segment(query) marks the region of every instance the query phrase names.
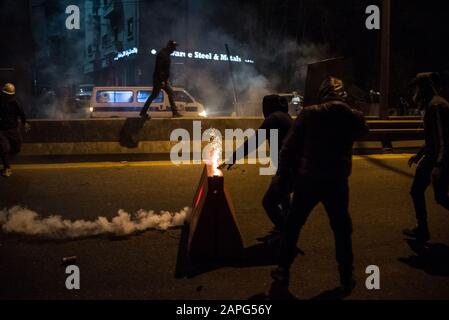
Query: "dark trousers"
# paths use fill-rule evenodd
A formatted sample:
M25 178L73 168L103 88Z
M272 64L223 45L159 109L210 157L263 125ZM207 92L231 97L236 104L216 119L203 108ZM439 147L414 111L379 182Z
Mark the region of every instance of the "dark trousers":
M174 92L168 82L161 83L163 82L156 80L154 80L153 85L153 89L151 94L146 101L143 108L142 109L141 113L146 113L154 99L156 99L160 93L161 89L165 91L168 97L171 109L174 114L177 113L177 109L174 97Z
M263 198L262 204L268 216L274 225L277 230L282 231L284 227L286 218L290 205L290 193L282 190L281 185L280 187L279 176L274 176Z
M0 156L4 168L10 168L9 158L9 154L17 154L21 151L22 140L20 132L18 128L14 128L16 129L0 130Z
M449 198L448 194L449 188L449 165L443 166L442 171L443 171L441 177L436 181L431 182L431 176L434 165L434 160L430 156L425 156L418 165L410 193L413 200L418 226L423 229L427 229L427 212L426 207L425 192L431 183L433 188L435 201L440 205L449 210Z
M341 179L329 181L319 181L305 177L301 177L295 189L290 211L287 217L284 231L282 235L279 262L279 267L289 268L293 262L297 252L296 246L300 232L311 212L318 203L323 203L329 218L331 227L334 234L336 251L336 258L339 266L340 274L348 277L352 275L353 266L352 235L352 221L348 210L349 200L349 192L348 179Z

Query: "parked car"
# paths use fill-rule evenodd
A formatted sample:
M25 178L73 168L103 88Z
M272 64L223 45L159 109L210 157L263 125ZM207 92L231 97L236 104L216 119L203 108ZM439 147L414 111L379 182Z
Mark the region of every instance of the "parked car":
M152 87L94 87L92 93L89 110L91 117L99 117L103 118L116 117L138 117L145 102L152 92ZM184 88L174 87L175 101L179 112L184 116L205 117L206 113L202 104L196 101ZM171 117L172 113L167 94L162 89L161 92L151 105L149 109L150 116L156 118Z

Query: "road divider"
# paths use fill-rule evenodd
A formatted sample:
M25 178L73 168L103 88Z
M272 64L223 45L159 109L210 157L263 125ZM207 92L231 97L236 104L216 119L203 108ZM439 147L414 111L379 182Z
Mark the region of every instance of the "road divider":
M199 121L199 118L161 119L144 120L139 118L130 118L126 119L91 119L69 120L31 120L32 131L24 136L22 155L29 156L68 155L97 155L120 154L168 154L177 141L170 141L170 135L173 130L184 129L193 137L193 121ZM423 136L422 121L415 119L404 119L398 120L368 120L370 131L369 135L356 143L355 149L388 149L415 148L422 144ZM223 132L227 129L257 129L263 121L263 118L251 117L243 118L221 117L200 119L202 131L213 128Z

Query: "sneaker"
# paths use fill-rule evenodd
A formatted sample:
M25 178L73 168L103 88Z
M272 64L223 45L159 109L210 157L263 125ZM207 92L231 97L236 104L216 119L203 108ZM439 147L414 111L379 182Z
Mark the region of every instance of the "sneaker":
M405 229L403 230L403 234L409 237L414 238L418 241L421 242L428 242L430 239L430 233L428 229L429 228L421 228L417 226L418 227L416 227L412 229Z
M256 238L257 241L267 243L265 242L269 242L271 239L280 237L281 236L281 232L277 229L274 228L274 229L270 231L267 235L260 237Z
M289 269L281 267L277 267L271 271L271 276L273 280L269 292L267 294L270 300L288 300L292 299L292 296L288 289L289 285Z
M142 113L141 111L140 116L140 117L144 119L149 119L147 120L151 119L151 116L147 113Z
M7 169L3 169L1 172L1 175L6 178L10 177L12 174L12 170L9 168L5 168Z

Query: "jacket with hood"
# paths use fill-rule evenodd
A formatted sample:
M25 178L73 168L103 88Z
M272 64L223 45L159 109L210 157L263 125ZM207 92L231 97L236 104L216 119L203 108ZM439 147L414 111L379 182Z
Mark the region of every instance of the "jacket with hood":
M423 121L424 125L425 146L419 151L420 156L425 155L434 162L434 166L441 166L449 163L449 105L448 101L437 93L435 86L440 80L439 74L434 73L423 73L416 76L415 83L421 92L420 94L425 95L423 92L430 94L429 102L426 107Z
M170 74L170 67L171 61L170 54L167 48L163 48L157 55L156 58L155 67L153 77L153 81L158 82L163 82L161 81L167 82L169 78Z
M266 129L266 138L269 144L270 142L270 130L274 129L278 130L278 143L279 151L292 125L293 121L291 117L288 113L288 103L286 99L278 95L269 95L264 97L263 102L263 108L264 120L258 130L262 129ZM249 143L247 139L242 146L234 152L232 158L234 164L236 161L237 155L242 148L245 149L243 153L245 157L253 150L249 150L248 145ZM264 141L259 141L257 131L256 133L256 145L258 146Z
M362 113L351 108L346 102L346 94L342 81L329 76L321 85L320 92L322 104L305 107L294 123L292 129L286 139L280 154L279 172L282 178L288 179L292 174L297 174L315 179L322 180L346 178L350 176L352 167L353 143L369 131Z
M15 97L15 95L8 95L0 92L0 130L6 130L17 129L19 125L19 118L23 124L27 123L26 122L26 117L23 108Z

